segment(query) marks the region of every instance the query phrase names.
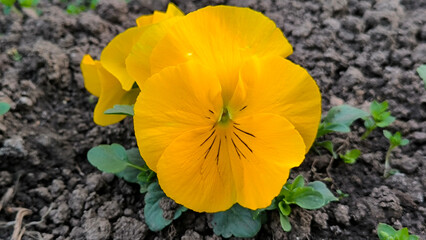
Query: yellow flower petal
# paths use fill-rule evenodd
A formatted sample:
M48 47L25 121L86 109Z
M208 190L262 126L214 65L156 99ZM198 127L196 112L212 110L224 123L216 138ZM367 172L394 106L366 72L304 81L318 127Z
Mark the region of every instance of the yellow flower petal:
M278 195L288 177L290 168L297 166L303 161L305 147L302 139L289 121L282 117L271 114L260 114L255 116L239 119L237 125L226 127L217 126L213 128L205 127L186 132L177 138L166 148L157 165L159 183L166 194L177 202L195 211L202 212L214 212L223 211L231 207L234 203L238 203L244 207L252 209L264 208L270 205L273 198Z
M305 151L305 145L301 136L290 122L283 117L274 114L262 113L241 118L236 118L232 124L228 129L227 136L227 141L230 159L233 162L240 162L233 164L234 181L236 181L237 201L241 206L252 209L264 208L270 205L273 198L277 196L288 178L290 169L300 165L304 159Z
M148 26L148 25L156 23L173 17L179 16L183 16L185 14L174 4L169 2L167 10L165 13L160 11L154 11L154 13L150 15L147 15L139 17L136 21L138 27Z
M200 65L194 62L190 62L176 67L171 67L151 77L140 86L141 91L134 108L135 112L134 121L135 129L135 133L141 154L147 164L153 171L157 171L157 163L167 146L176 138L184 132L194 129L212 125L218 117L221 110L222 100L220 94L220 86L219 81L214 74L206 70Z
M306 146L306 151L308 151L315 139L321 115L321 96L318 86L306 70L286 59L277 56L260 59L254 58L246 63L242 68L240 74L240 80L229 106L232 108L231 115L245 116L254 114L265 113L273 113L284 117L292 123L303 138Z
M282 33L271 20L260 13L246 8L242 8L227 6L216 6L201 9L189 14L176 23L168 33L157 45L154 49L151 56L151 72L155 73L168 66L173 66L191 59L196 59L202 62L203 65L211 67L216 73L221 81L223 91L223 95L225 102L231 97L238 79L238 71L244 61L254 55L264 56L273 55L279 55L285 57L292 53L292 48Z
M231 166L231 160L229 156L226 141L223 134L216 130L214 134L219 134L211 137L212 127L205 127L183 133L168 146L157 165L159 183L164 192L178 203L198 212L211 212L224 211L230 208L236 201L236 194Z
M124 115L108 115L103 113L108 109L113 108L113 106L118 104L125 105L133 105L135 102L140 89L133 89L129 91L125 91L121 88L121 84L114 76L104 69L100 62L92 59L89 55L85 55L81 63L81 67L83 74L86 89L91 93L99 98L94 111L94 122L99 125L104 126L116 123L127 117Z
M118 35L106 46L102 52L100 59L103 67L118 79L121 84L121 86L124 90L128 91L132 88L135 81L126 71L125 61L135 43L139 39L146 28L134 27L128 29L122 33Z
M134 104L139 93L139 89L132 89L128 91L123 90L119 81L111 74L99 65L98 72L101 85L101 91L99 99L97 104L94 110L94 122L99 125L104 126L110 125L116 123L120 121L126 117L126 115L109 115L103 113L108 109L113 108L114 105L132 105Z
M100 96L101 89L100 80L98 76L98 70L97 72L98 67L97 64L101 64L99 62L95 62L90 55L86 54L83 58L81 62L80 66L84 80L84 84L86 89L92 94L98 97Z
M167 32L180 17L175 17L160 22L156 24L150 26L142 35L137 43L133 47L125 62L127 71L130 76L135 79L138 85L142 85L145 80L151 76L150 57L153 49L156 45L164 36Z

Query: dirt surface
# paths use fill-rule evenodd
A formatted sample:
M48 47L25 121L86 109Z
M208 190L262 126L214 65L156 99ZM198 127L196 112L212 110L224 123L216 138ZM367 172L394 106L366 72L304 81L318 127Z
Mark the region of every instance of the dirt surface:
M41 1L37 8L43 13L39 16L28 9L25 13L0 14L0 100L12 104L11 111L0 118L0 197L9 195L9 201L3 201L0 213L0 223L14 221L20 207L28 209L32 212L19 211L27 228L23 239L40 239L112 239L222 239L213 234L209 220L212 216L188 211L161 232L150 232L143 219L143 195L138 192L138 186L127 183L110 174L103 174L87 163L86 154L91 147L101 144L120 143L128 148L136 145L131 118L110 127L96 126L92 121L92 114L96 101L84 88L79 65L84 54L88 53L98 59L103 48L116 34L133 25L136 17L166 8L168 0L133 0L128 3L112 0L102 0L95 10L71 16L64 12L65 7L59 0ZM290 59L306 68L318 83L323 95L323 110L345 103L366 109L372 100L388 100L392 114L398 119L388 130L399 131L410 140L410 144L393 152L391 165L402 172L387 179L381 178L384 168L384 157L388 144L380 130L374 132L367 141L359 141L364 129L361 122L356 122L351 134L334 134L327 136L343 152L347 149L359 148L363 154L355 165L348 165L339 160L332 161L329 154L309 153L301 167L293 170L291 176L304 175L309 181L331 179L327 184L334 192L338 189L350 195L315 212L296 208L291 215L293 230L289 233L282 232L277 213L272 213L255 239L378 239L375 230L380 221L398 228L405 227L426 240L426 163L426 92L414 69L422 63L426 63L426 2L415 0L310 0L303 1L279 0L234 0L188 1L180 0L175 3L186 13L211 4L221 4L247 6L264 13L275 21L295 48ZM0 229L0 239L9 239L13 232L13 226Z

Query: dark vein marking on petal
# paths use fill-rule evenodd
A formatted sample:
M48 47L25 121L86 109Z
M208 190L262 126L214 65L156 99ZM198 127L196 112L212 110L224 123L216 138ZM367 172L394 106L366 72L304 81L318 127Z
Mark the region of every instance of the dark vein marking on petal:
M216 158L216 163L218 166L219 158L220 151L221 145L221 138L219 142L218 150Z
M249 151L253 153L252 149L238 136L235 132L233 132L236 137L247 147Z
M235 126L234 127L234 128L250 136L255 137L255 135L254 135L239 128Z
M215 142L217 136L216 134L212 143L208 149L209 150L206 150L205 154L204 159L206 159L210 151L213 146L213 145Z
M236 145L232 138L231 139L231 140L238 156L239 158L240 159L241 159L241 155L246 159L245 155L241 152L241 151Z
M245 106L238 111L240 111L244 110L247 106L248 105Z
M214 134L216 130L217 129L213 130L213 132L209 135L207 139L203 141L203 143L199 145L201 146L210 139L213 134Z
M213 114L215 113L213 111L209 109L209 112Z

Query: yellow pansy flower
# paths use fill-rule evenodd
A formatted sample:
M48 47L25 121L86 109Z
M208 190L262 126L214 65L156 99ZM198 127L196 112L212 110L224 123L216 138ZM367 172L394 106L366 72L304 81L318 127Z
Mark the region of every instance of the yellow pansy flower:
M292 53L291 46L273 22L261 14L247 8L216 6L198 10L178 20L164 33L162 38L150 51L149 73L128 68L130 75L139 76L153 75L149 79L136 80L142 91L136 102L134 121L136 138L142 156L150 168L157 173L159 183L166 195L188 208L200 212L216 212L226 210L236 203L246 208L255 209L267 207L278 194L288 177L290 169L300 164L315 139L321 113L321 100L318 86L305 69L283 58ZM147 54L134 48L132 54ZM136 58L131 60L137 65Z
M155 11L154 14L138 18L136 22L138 26L130 28L115 37L104 49L101 54L100 61L94 61L90 56L85 55L81 63L81 67L85 83L86 89L94 95L99 97L94 113L94 120L96 124L103 126L113 124L120 121L125 118L125 115L107 115L103 113L108 109L118 104L126 104L130 105L134 104L139 89L134 89L135 81L127 72L126 67L126 60L131 50L143 37L142 42L148 42L159 41L153 36L143 34L153 27L157 25L169 25L171 19L183 16L183 14L173 3L169 3L166 13Z

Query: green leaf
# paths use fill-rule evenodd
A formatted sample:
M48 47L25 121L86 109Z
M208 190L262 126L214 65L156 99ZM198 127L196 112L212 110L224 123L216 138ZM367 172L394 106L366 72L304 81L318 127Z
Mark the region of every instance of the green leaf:
M164 197L166 197L165 193L162 190L157 182L155 182L149 185L148 190L145 196L145 204L144 211L145 221L151 231L160 231L172 222L172 220L166 219L163 216L163 211L160 206L160 200ZM175 211L174 220L181 216L182 212L187 210L185 207L181 206Z
M124 115L133 116L134 114L134 109L133 111L134 105L114 105L114 107L106 110L105 112L104 110L104 114L115 115Z
M369 116L368 113L360 109L347 105L342 105L331 108L321 124L318 132L317 137L322 136L330 132L350 132L350 126L355 120Z
M284 199L289 203L294 203L303 208L311 210L320 208L325 205L325 202L323 197L321 193L314 190L313 188L309 187L302 187L296 189L292 192L291 193L288 199Z
M38 4L38 0L19 0L19 4L23 7L32 7L37 5Z
M2 115L6 113L10 110L10 105L8 103L4 102L0 102L0 115Z
M368 129L373 129L375 128L375 124L376 124L373 118L369 117L367 118L366 118L364 122L364 126Z
M346 151L345 155L339 154L340 157L345 163L350 164L354 164L359 156L360 156L361 152L361 151L357 149L352 149L354 150Z
M415 235L410 235L408 238L408 240L419 240L419 237Z
M286 216L280 213L279 216L280 214L280 221L282 229L286 232L290 232L292 227L291 228L291 224L290 224L288 216Z
M308 185L321 194L324 200L324 205L327 205L329 202L334 201L338 201L338 197L337 199L332 192L327 188L326 184L320 181L315 181L308 184Z
M392 133L391 132L387 130L383 130L383 133L386 138L389 139L392 137Z
M99 2L99 0L91 0L90 3L90 9L95 9Z
M424 83L424 87L426 88L426 65L424 64L421 65L416 69L418 74L419 74L420 78L422 79Z
M404 146L408 144L409 142L409 140L407 139L402 139L400 145L400 146Z
M373 101L370 105L370 111L373 116L375 119L380 117L380 114L386 111L388 107L388 103L389 102L385 101L381 103L377 102L378 101Z
M0 3L4 4L5 6L12 7L16 1L17 0L0 0Z
M274 198L269 206L265 208L258 209L253 211L253 218L258 218L260 214L267 210L273 210L277 209L277 198Z
M127 159L127 155L126 151L124 147L118 144L112 144L110 145L101 145L94 147L88 151L87 156L88 159L91 164L96 167L100 170L104 172L113 173L117 173L123 171L128 165Z
M226 238L228 238L232 236L245 238L254 237L259 231L261 227L261 223L260 218L253 218L253 211L245 208L237 204L226 211L222 212L214 213L212 222L213 230L216 235L221 235Z
M136 166L147 169L147 172L149 169L145 162L140 155L139 150L136 148L132 148L128 150L126 150L126 152L127 158L129 163ZM125 180L132 183L138 183L138 176L141 172L141 170L133 167L129 165L127 165L127 166L123 171L116 173L117 176L124 179Z
M409 235L408 228L403 228L399 230L398 230L395 235L396 238L399 239L404 240L408 240Z
M279 209L282 214L286 216L289 216L291 212L291 208L287 203L286 205L285 201L280 201L278 204Z
M328 140L327 141L317 142L315 143L316 145L324 148L328 150L332 155L334 159L337 159L337 155L335 151L334 150L334 146L332 142Z
M392 227L389 225L383 223L379 223L378 227L377 228L377 232L380 240L389 240L389 237L394 236L395 236L396 232L396 230Z
M305 185L305 181L302 175L298 175L294 180L289 186L289 190L291 191L299 187L303 187Z
M385 127L389 126L392 123L396 120L396 118L392 116L389 116L387 117L381 121L376 123L377 126L382 128Z

